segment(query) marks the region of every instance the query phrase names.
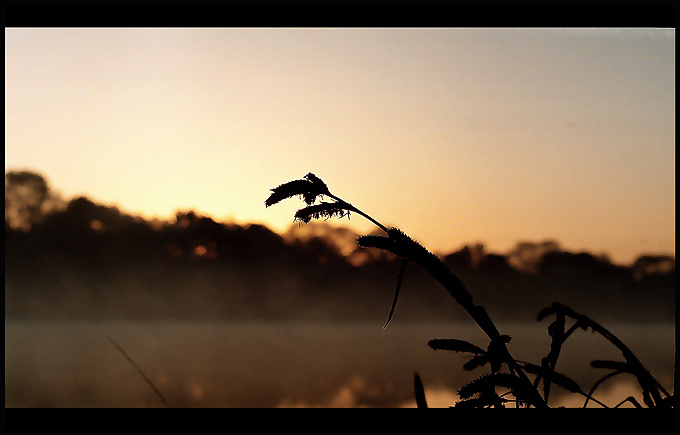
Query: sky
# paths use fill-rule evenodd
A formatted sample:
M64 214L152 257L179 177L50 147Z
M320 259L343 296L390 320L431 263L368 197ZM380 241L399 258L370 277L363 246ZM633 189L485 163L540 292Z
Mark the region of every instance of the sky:
M607 254L612 261L629 263L642 253L675 255L675 29L649 28L10 28L5 27L5 170L33 170L45 176L53 190L68 199L78 195L148 218L172 219L178 210L192 210L220 221L264 224L276 231L286 231L302 203L295 198L265 209L264 202L273 187L312 172L324 180L332 192L387 225L397 226L434 252L447 253L481 241L489 251L506 252L520 241L558 240L564 249ZM364 233L375 228L358 215L332 222Z

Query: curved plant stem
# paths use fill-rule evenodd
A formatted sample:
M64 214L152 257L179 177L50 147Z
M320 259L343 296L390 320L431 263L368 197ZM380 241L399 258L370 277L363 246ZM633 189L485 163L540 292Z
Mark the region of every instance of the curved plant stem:
M330 193L324 194L329 197L346 206L346 210L347 209L358 214L362 216L377 226L386 233L389 231L386 227L376 220L369 215L365 213L351 204L334 195Z
M425 268L456 300L468 313L492 341L499 343L504 359L510 370L514 374L525 384L533 399L532 404L540 408L547 408L548 405L510 353L502 339L500 333L484 308L475 304L459 278L434 255L424 256L418 251L412 259ZM389 234L389 230L374 218L340 198L328 192L326 195L341 203L343 207L364 217L384 231Z

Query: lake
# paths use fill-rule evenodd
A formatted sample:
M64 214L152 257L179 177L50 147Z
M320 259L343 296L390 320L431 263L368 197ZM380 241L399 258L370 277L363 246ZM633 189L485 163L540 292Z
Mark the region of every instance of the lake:
M114 339L153 383L172 407L414 407L413 374L419 372L430 407L449 407L459 399L455 391L466 382L488 372L488 366L471 372L464 371L461 366L470 358L465 354L432 350L426 344L432 338L459 338L485 348L488 342L476 325L463 323L401 323L395 320L383 332L381 321L367 323L246 323L143 321L61 322L5 321L5 407L164 407L163 403L135 368L107 337ZM667 390L672 391L675 345L675 324L605 325L623 341ZM589 368L591 359L622 359L618 350L597 334L578 330L564 347L556 369L577 381L583 390L588 390L607 370ZM509 349L515 358L539 364L549 350L548 319L541 322L497 324L501 332L513 336ZM632 393L642 403L641 396L631 375L621 375L603 384L596 396L612 407ZM560 387L552 387L550 406L580 407L584 398L564 394Z

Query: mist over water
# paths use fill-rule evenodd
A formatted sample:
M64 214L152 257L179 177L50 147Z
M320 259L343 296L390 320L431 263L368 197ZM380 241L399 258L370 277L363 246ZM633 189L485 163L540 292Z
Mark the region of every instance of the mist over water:
M461 367L468 358L462 354L429 349L427 342L434 338L460 338L484 347L488 343L476 325L467 323L409 323L396 321L383 331L381 322L340 323L170 322L111 321L97 322L77 321L69 322L5 321L5 407L164 407L163 403L135 369L107 338L112 337L147 375L172 407L393 407L414 406L413 373L419 372L431 407L451 406L458 400L457 389L468 381L489 372L487 367L466 373ZM645 366L667 389L672 390L675 334L673 324L637 325L608 325L636 354ZM598 335L580 331L563 348L557 370L573 378L585 391L606 372L588 367L592 359L621 359L620 352ZM538 363L548 353L550 341L543 323L499 323L500 330L513 336L509 349L517 359ZM632 393L640 399L632 378L622 375L604 384L598 391L608 405L613 406ZM560 387L552 387L550 406L582 406L583 400L565 395Z

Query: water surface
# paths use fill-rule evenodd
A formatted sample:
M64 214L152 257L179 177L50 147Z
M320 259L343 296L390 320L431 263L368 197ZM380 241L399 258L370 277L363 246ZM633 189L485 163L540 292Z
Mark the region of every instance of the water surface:
M430 349L426 343L433 338L459 338L486 348L488 341L476 325L443 323L415 324L394 322L383 332L381 323L255 323L110 321L104 322L29 322L5 321L5 407L163 407L163 403L132 365L112 344L106 336L113 338L146 374L173 407L392 407L415 406L413 395L413 374L418 371L423 381L429 406L451 406L459 399L455 391L466 382L489 371L487 367L470 372L461 369L468 355ZM672 390L675 334L674 325L618 325L604 325L627 344L665 388ZM576 380L585 391L607 371L589 368L591 359L622 359L618 350L595 333L578 331L565 345L556 369ZM537 363L548 353L550 340L546 322L499 324L499 330L513 336L509 349L515 358ZM600 396L610 406L633 393L642 402L632 378L623 375L603 385ZM566 396L556 387L550 405L581 406L584 399Z

